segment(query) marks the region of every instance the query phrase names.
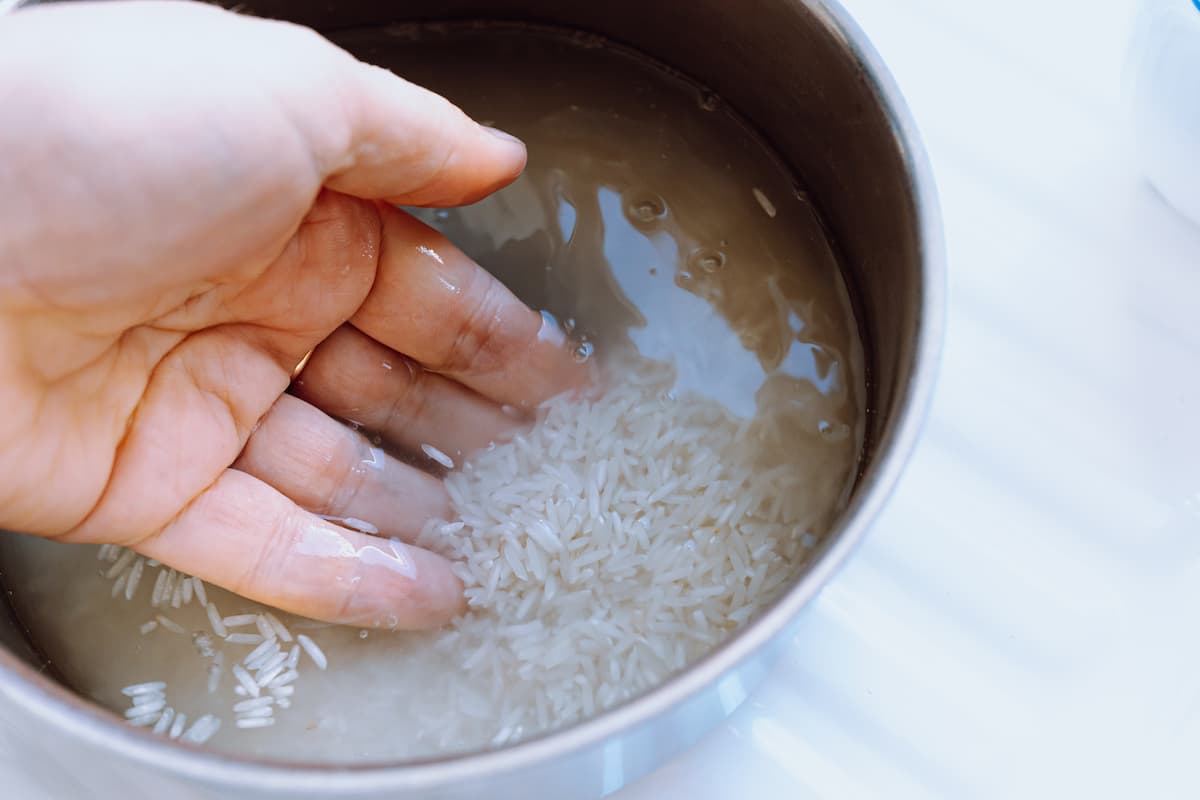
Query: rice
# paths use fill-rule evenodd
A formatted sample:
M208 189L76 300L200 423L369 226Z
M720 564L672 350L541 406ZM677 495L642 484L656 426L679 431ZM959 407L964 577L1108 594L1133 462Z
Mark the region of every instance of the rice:
M285 643L291 643L293 638L290 632L277 616L269 612L265 612L262 616L270 625L280 640Z
M182 734L185 728L188 718L187 714L181 713L177 713L174 721L168 733L169 738L174 739L178 739Z
M259 634L243 633L230 633L225 637L225 641L230 644L258 645L264 641L263 637Z
M214 603L209 602L206 606L206 612L213 632L218 636L223 638L228 635L228 631L218 610Z
M454 462L449 456L439 449L428 443L423 443L421 447L422 452L428 457L448 470L453 470L455 466Z
M803 461L810 455L780 432L777 416L764 406L752 421L735 417L714 400L671 390L676 377L668 365L647 364L623 374L599 399L556 398L540 408L534 427L468 458L445 482L456 519L429 521L416 543L446 556L464 585L469 611L442 631L395 635L394 659L378 667L379 679L412 689L395 697L414 754L506 745L612 707L678 672L752 618L796 575L834 510L827 503L812 504L819 481L844 482L829 465ZM224 710L235 731L272 727L304 692L296 692L302 658L337 676L321 640L328 626L298 619L289 628L270 611L222 617L194 577L164 578L172 590L188 582L219 639L206 676L214 704L228 646L254 645L247 653L231 658L234 681ZM178 703L169 722L165 699L157 697L129 717L181 737ZM127 552L106 551L101 566L118 581L136 567ZM352 634L335 638L339 655L352 647ZM216 732L207 721L192 738L205 741ZM360 700L348 697L338 701L348 715Z
M124 591L125 599L131 600L139 584L145 565L145 558L138 557L134 562L130 570Z
M260 694L260 688L254 679L247 670L240 665L234 664L231 669L232 672L243 690L252 697L258 697Z
M208 599L205 586L202 580L197 577L192 577L193 590L196 598L202 606L208 606Z
M206 742L214 735L221 725L221 720L211 714L205 714L195 721L192 726L180 737L181 741L197 744L202 744Z
M218 651L214 656L212 661L208 667L206 688L209 694L215 693L218 689L224 661L224 654Z
M173 708L168 706L164 710L152 729L153 733L161 735L167 732L173 720L175 712Z
M772 436L773 413L767 408L754 421L738 420L712 399L672 391L674 372L669 366L645 363L623 375L597 400L554 399L542 407L535 428L473 456L445 481L458 521L437 520L426 525L417 543L447 556L464 583L470 610L429 646L450 662L436 671L444 709L427 704L419 722L460 747L514 742L538 730L564 725L625 700L679 670L717 644L774 598L807 555L798 538L830 511L807 507L806 474L782 437Z
M316 643L311 638L301 633L297 638L298 643L309 656L317 667L322 670L327 669L328 661L326 655Z
M234 705L232 710L236 713L248 711L269 706L274 703L274 697L270 696L263 696L258 698L254 698L238 702Z
M262 728L272 726L276 723L274 717L258 717L256 718L239 718L235 723L236 727L240 729Z

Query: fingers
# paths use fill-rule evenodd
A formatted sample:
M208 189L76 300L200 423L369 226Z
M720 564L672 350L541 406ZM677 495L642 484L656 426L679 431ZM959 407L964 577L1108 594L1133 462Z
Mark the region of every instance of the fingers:
M397 209L380 207L383 222L380 258L374 286L350 322L364 333L392 349L402 352L434 372L442 373L500 403L528 408L560 393L585 386L590 373L586 365L576 361L560 328L523 304L507 288L432 229Z
M446 560L421 548L344 529L299 508L289 499L253 476L230 468L163 531L135 546L139 553L182 568L199 577L247 597L304 616L347 625L413 630L439 626L466 609L462 587Z
M416 454L428 443L461 462L463 456L499 439L523 423L502 408L458 383L429 371L350 326L341 327L315 349L300 377L292 385L292 393L331 415L356 422L379 435L390 444Z
M319 105L307 114L309 138L318 149L318 159L329 165L326 186L364 198L383 199L399 205L444 206L469 204L516 180L526 163L526 147L512 136L478 125L447 100L381 69L347 58L341 65L337 105ZM338 142L327 138L330 108L340 108L350 136Z
M384 453L380 448L371 446L365 438L298 398L283 394L261 421L233 466L266 482L307 510L345 522L350 527L412 542L425 522L432 518L447 519L452 514L449 499L441 481Z

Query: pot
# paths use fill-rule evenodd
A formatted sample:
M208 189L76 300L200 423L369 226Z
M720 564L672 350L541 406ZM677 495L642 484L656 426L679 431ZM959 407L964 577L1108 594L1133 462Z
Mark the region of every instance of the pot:
M737 707L765 674L779 646L789 639L800 611L851 554L891 492L913 448L932 389L943 320L944 266L936 193L916 130L888 73L862 32L839 6L826 0L694 0L681 15L669 3L635 0L580 4L549 0L445 0L441 2L262 0L242 5L246 12L284 18L325 31L406 21L483 19L533 22L593 32L643 52L706 85L757 128L805 185L838 248L863 330L868 376L868 431L856 486L845 512L816 552L811 567L764 613L704 658L641 697L568 728L495 751L396 764L337 766L281 764L209 752L137 730L48 677L40 656L9 608L0 604L0 757L35 774L50 796L214 798L333 797L345 798L600 797L647 773L690 745Z

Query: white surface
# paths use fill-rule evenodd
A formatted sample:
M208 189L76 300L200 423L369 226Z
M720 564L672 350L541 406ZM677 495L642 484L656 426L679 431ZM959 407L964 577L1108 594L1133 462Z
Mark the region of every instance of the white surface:
M924 133L942 195L951 270L948 340L938 395L925 439L894 501L858 555L807 611L793 646L763 690L700 746L618 796L620 800L851 797L1186 797L1200 795L1200 497L1200 414L1200 239L1200 231L1173 214L1139 178L1123 136L1119 76L1133 3L1113 0L846 0L893 70ZM43 796L10 768L0 795L23 799ZM84 796L63 764L53 796Z
M1200 797L1200 457L1200 231L1176 216L1139 177L1123 133L1119 78L1135 3L1110 0L844 0L891 67L925 137L942 196L950 266L949 328L939 390L923 442L898 493L860 552L808 610L788 657L749 705L694 750L619 796L621 800L679 797L799 800L810 797Z

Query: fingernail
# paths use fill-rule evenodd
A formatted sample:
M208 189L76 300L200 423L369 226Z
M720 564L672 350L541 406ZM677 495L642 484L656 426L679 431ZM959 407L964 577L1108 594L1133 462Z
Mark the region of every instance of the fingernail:
M518 144L524 147L524 142L511 134L493 127L487 126L480 126L486 131L495 137L504 141Z

